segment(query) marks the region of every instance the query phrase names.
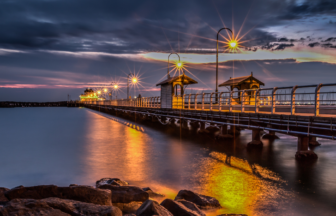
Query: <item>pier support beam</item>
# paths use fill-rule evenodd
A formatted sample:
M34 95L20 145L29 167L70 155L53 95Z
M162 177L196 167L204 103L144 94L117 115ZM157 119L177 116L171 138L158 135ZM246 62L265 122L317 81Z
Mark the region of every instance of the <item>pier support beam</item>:
M191 129L195 131L200 127L199 122L195 121L191 121L190 123Z
M222 125L221 128L221 133L216 136L217 141L218 140L222 140L234 138L233 137L232 135L228 134L228 125Z
M270 140L279 139L279 138L277 135L276 136L274 131L269 131L269 133L268 134L264 134L262 137L262 139L269 139Z
M263 146L263 144L260 139L260 133L261 129L253 129L252 132L252 141L247 144L247 147L250 148L262 148Z
M298 160L309 160L316 159L318 158L317 154L310 150L308 150L309 141L309 137L305 136L299 136L298 138L297 151L295 155L295 158Z
M315 137L309 137L309 145L312 146L317 146L321 145L317 140L317 138Z
M201 130L205 130L205 122L200 122L200 128Z

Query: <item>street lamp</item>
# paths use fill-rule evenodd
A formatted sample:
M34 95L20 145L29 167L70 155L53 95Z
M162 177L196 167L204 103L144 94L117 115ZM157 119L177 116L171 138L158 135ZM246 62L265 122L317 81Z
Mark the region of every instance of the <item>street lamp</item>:
M216 90L215 88L216 96L216 104L218 101L218 39L220 31L225 29L230 31L232 34L232 39L233 39L233 33L231 29L227 28L221 28L217 33L217 40L216 57ZM234 40L232 40L229 43L229 45L232 49L236 47L237 46L237 42Z
M178 56L179 60L179 61L176 66L179 68L183 67L182 66L182 63L180 61L180 56L176 53L170 53L168 57L168 61L167 74L167 78L170 78L169 73L169 58L172 54L176 54Z
M129 75L128 73L127 80L127 99L129 99L129 81L130 75L133 75L132 82L134 84L136 84L138 81L134 74L130 73Z

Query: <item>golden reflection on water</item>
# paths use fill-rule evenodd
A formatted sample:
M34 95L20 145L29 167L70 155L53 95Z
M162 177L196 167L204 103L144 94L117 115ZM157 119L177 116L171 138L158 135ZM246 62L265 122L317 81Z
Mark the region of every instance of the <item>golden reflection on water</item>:
M88 151L87 163L89 167L89 174L92 182L104 177L116 177L133 182L138 186L150 187L156 191L166 195L166 198L174 199L178 191L182 189L189 189L218 199L223 208L215 211L209 211L206 215L217 215L226 213L247 214L250 216L255 215L281 215L281 209L288 206L287 200L291 200L292 194L282 189L281 185L285 183L273 172L257 165L251 165L246 161L232 156L229 161L224 153L213 152L207 157L201 157L201 160L188 157L188 153L183 142L177 142L167 143L167 147L164 154L168 155L166 166L178 173L184 178L191 170L197 171L190 175L190 182L186 185L179 185L178 182L171 182L164 184L160 183L161 177L157 177L155 173L150 173L157 165L152 162L153 146L151 146L152 138L147 134L139 130L137 125L132 124L121 124L101 118L95 118L91 123L91 130L87 135L90 143Z
M254 174L250 164L243 160L231 156L231 163L229 164L225 163L227 155L214 152L210 154L210 158L205 159L200 167L200 171L196 174L196 178L200 178L200 185L199 192L211 196L216 197L224 208L213 212L208 212L208 215L215 215L227 213L236 213L252 215L272 215L273 212L276 216L279 212L275 213L274 210L278 211L280 207L284 205L287 196L291 196L279 187L279 184L284 183L276 174L259 166L254 166Z

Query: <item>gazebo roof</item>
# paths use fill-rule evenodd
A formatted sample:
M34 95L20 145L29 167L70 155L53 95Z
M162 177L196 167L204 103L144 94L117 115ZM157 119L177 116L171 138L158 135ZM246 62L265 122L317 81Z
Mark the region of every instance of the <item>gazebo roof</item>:
M155 85L157 86L161 85L170 84L176 81L183 81L181 82L185 85L186 84L197 84L198 82L184 74L181 75L172 77L171 77Z
M250 76L245 76L233 78L231 78L228 80L220 84L219 83L219 87L228 86L239 85L251 79L252 79L257 82L261 85L265 85L264 83L254 77L253 76L252 72Z

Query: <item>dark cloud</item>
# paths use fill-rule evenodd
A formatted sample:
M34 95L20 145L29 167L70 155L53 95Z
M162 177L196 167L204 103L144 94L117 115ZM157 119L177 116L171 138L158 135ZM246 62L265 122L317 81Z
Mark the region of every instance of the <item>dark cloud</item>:
M279 51L283 50L288 47L292 47L295 45L291 43L292 44L280 43L269 43L265 45L260 48L274 51Z
M336 45L334 45L330 43L324 43L326 44L321 44L322 47L327 48L336 48Z
M301 4L302 5L295 4L295 1L292 1L292 4L289 4L287 7L286 13L283 14L279 16L279 19L288 20L292 20L304 17L305 16L328 14L334 15L336 11L336 1L334 0L308 0Z
M313 48L314 47L320 45L320 43L319 42L315 42L313 43L309 43L308 46Z
M336 41L336 37L331 37L327 39L322 42L335 42Z

